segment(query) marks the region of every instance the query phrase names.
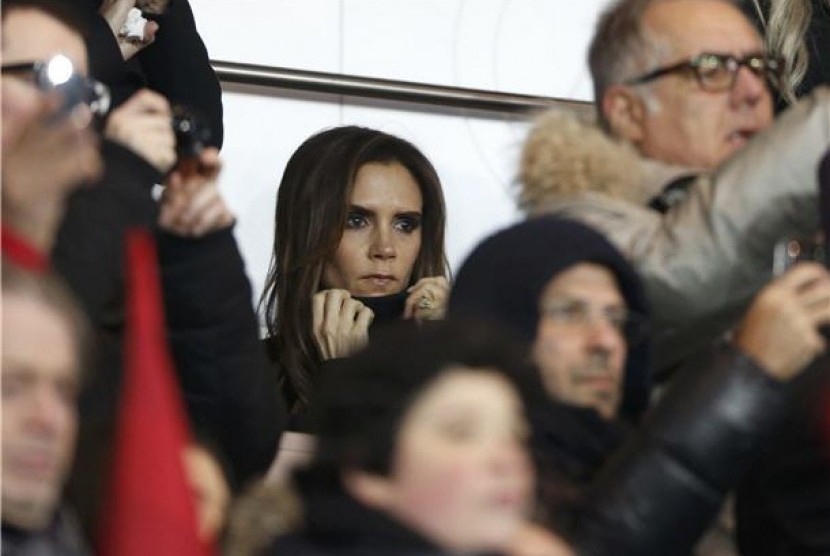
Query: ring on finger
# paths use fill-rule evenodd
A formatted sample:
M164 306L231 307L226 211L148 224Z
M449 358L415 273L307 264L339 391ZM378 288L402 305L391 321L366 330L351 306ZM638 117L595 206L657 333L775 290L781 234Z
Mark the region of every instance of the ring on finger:
M433 299L432 299L426 295L422 295L417 304L418 309L428 310L433 308Z

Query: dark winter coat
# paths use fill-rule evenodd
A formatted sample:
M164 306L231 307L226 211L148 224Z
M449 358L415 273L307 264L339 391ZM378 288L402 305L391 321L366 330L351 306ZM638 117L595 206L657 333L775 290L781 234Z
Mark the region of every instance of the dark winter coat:
M241 257L230 228L198 239L184 239L161 233L157 237L169 340L189 416L199 438L217 456L234 488L267 471L273 459L284 424L284 411L267 358L259 343L251 293ZM85 524L93 523L106 473L123 366L122 338L125 327L124 232L131 227L154 228L159 210L150 189L162 177L139 156L113 143L105 142L103 150L107 170L99 183L73 193L52 254L55 269L66 280L91 318L96 336L96 366L89 370L80 401L81 424L76 462L69 490Z

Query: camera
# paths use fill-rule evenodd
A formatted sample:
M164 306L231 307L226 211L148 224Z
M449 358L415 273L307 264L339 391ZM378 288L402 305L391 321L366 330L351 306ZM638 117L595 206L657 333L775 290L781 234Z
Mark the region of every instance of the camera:
M177 155L180 160L196 157L207 147L212 137L212 133L208 124L195 110L182 105L172 105L172 127L175 134Z
M100 82L83 76L76 72L72 61L64 55L56 55L46 61L31 63L4 65L3 72L31 72L36 87L42 91L49 93L54 92L58 93L62 99L61 104L57 110L51 117L52 121L58 121L68 115L77 106L82 103L88 106L93 115L104 116L110 108L111 98L108 87Z
M806 261L812 261L819 262L826 265L826 257L825 252L824 239L821 234L811 237L803 237L799 238L795 237L788 238L777 243L774 249L773 258L773 272L776 276L784 273L790 268L799 262Z

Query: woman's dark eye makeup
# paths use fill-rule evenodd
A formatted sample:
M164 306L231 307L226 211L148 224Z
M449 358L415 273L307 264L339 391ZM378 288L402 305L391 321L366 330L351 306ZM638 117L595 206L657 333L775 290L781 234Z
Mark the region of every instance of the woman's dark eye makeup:
M420 227L422 218L420 213L403 213L395 216L395 227L405 233L411 233L415 231Z
M420 228L422 220L422 215L418 212L406 212L396 214L393 220L393 224L394 228L401 232L408 234L414 232ZM353 206L349 210L346 220L346 229L359 229L364 227L369 224L370 220L374 217L374 213L361 207Z
M357 229L362 227L366 225L368 221L368 215L367 211L360 210L353 207L349 212L347 216L346 223L346 229Z

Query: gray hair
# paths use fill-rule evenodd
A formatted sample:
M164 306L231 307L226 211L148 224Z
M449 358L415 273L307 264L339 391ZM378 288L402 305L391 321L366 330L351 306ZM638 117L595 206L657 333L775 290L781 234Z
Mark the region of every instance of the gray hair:
M4 259L2 266L2 296L17 296L35 301L47 307L66 323L70 331L78 358L77 362L79 374L82 380L88 375L95 360L93 332L88 317L69 288L60 277L50 272L43 273L26 270Z
M666 0L617 0L608 6L598 19L593 39L590 45L588 60L594 86L594 95L599 123L605 130L609 130L609 124L601 108L601 102L608 88L613 85L623 83L642 73L654 68L671 55L672 49L670 41L644 25L642 20L646 11L653 3ZM659 109L655 99L650 97L648 85L641 85L637 87L649 110ZM719 0L736 6L736 0Z
M643 14L655 0L616 0L599 17L589 51L588 60L594 87L594 95L600 124L607 130L609 126L601 107L602 100L608 88L612 85L622 83L651 67L657 65L665 54L668 45L642 24Z

